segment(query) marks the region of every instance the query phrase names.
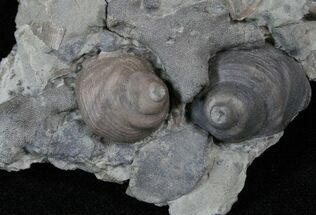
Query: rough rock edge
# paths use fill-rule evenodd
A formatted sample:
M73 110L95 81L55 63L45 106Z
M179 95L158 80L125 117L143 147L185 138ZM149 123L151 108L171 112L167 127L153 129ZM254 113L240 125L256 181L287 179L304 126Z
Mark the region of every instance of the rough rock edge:
M315 82L316 78L316 22L315 18L310 20L305 18L310 14L315 17L315 14L313 15L313 9L316 4L314 0L304 0L300 1L292 0L288 1L276 0L261 0L261 2L255 5L255 9L242 18L249 22L254 22L259 26L265 27L269 32L270 36L275 42L276 47L284 51L289 55L301 62L309 79ZM250 7L245 6L243 1L239 0L234 0L232 5L231 0L225 0L229 6L232 18L236 17L240 14L236 14L235 9L238 8L241 14Z
M209 154L209 167L203 178L197 187L190 193L183 196L176 200L168 202L170 215L219 215L226 214L237 200L237 196L244 186L246 175L246 171L256 157L258 157L267 149L278 142L284 132L268 137L252 139L241 143L224 145L213 145L213 146Z

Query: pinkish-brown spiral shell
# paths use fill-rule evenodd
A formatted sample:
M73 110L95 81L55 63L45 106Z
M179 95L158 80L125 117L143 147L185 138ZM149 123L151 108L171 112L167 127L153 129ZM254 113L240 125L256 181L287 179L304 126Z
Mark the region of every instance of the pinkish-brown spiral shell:
M125 55L107 56L91 60L83 69L79 77L76 87L76 93L78 100L79 109L86 124L92 128L94 132L110 141L121 142L135 142L140 140L149 135L160 126L166 117L169 109L169 96L167 87L161 79L156 76L151 65L147 60L140 57Z

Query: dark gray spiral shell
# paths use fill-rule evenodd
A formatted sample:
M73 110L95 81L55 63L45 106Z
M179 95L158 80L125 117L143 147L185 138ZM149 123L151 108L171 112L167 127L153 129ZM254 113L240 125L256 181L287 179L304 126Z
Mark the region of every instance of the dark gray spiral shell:
M144 138L150 134L160 126L165 119L169 109L169 95L168 90L163 81L156 76L152 67L148 61L140 57L125 55L107 56L91 60L83 69L76 85L76 93L79 107L82 117L86 124L92 128L94 132L110 141L121 142L135 142Z
M191 117L194 123L198 125L220 140L227 142L239 142L249 138L270 135L274 134L283 130L295 116L309 104L311 93L310 85L304 73L302 66L293 59L271 46L267 46L251 49L239 49L227 51L218 54L212 61L210 67L210 86L193 101L191 108Z

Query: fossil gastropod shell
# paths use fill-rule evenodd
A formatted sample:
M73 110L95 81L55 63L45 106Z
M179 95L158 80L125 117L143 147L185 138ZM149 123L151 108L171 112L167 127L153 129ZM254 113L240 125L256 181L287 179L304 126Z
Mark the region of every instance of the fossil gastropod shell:
M211 63L210 68L210 86L193 101L191 116L193 122L206 130L220 140L228 142L238 142L249 138L275 134L285 129L289 122L302 110L307 106L310 100L311 92L309 83L300 64L280 51L271 46L267 46L251 49L239 49L227 51L218 54Z
M135 142L144 138L150 134L160 126L165 119L169 109L169 96L168 89L162 80L155 75L153 68L149 62L145 59L140 57L123 54L122 55L104 56L92 60L83 67L76 86L76 93L79 107L82 117L86 124L92 128L94 132L110 141L121 142Z
M262 1L263 0L227 0L229 5L229 8L232 19L240 21L243 20L249 16L254 13L257 8Z
M312 1L310 7L309 11L311 14L315 16L316 14L316 1Z

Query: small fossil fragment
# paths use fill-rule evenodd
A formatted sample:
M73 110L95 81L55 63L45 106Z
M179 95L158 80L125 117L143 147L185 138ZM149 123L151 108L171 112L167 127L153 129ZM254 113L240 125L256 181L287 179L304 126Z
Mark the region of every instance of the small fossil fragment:
M232 18L239 21L244 19L251 15L256 9L259 4L260 4L262 0L228 0L228 1L230 8L230 13Z
M154 9L158 9L160 7L161 3L161 1L159 0L144 0L143 3L145 8L150 10Z
M140 57L124 55L118 56L106 56L91 60L83 69L79 77L76 88L76 93L82 116L87 125L91 127L95 133L111 141L120 142L135 142L142 139L147 136L155 130L161 125L167 114L169 109L169 99L168 90L165 84L155 74L152 67L148 61Z
M316 0L312 1L310 8L310 10L309 10L312 15L316 15L316 1L314 1Z
M192 118L195 123L209 132L217 138L223 141L232 142L238 142L252 137L265 136L271 135L282 131L295 116L308 105L311 93L309 84L301 65L296 62L291 58L271 46L266 46L249 50L233 50L220 53L213 61L211 67L210 76L211 82L209 88L205 91L193 102L192 109Z
M63 39L65 34L65 29L51 22L45 22L43 23L33 23L32 25L32 29L35 35L36 35L49 47L53 49L58 50Z

